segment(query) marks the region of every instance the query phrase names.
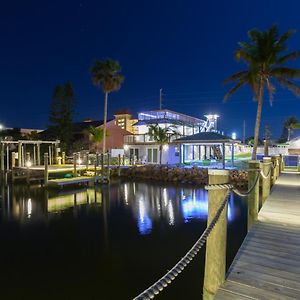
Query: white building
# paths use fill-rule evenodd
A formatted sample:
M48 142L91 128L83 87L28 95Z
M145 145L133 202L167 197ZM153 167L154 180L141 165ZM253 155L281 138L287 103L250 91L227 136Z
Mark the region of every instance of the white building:
M170 136L169 144L163 146L162 155L162 164L172 164L181 162L181 146L173 142L177 139L187 136L191 136L200 132L211 131L216 131L216 124L218 116L216 115L207 115L205 120L197 118L180 113L165 109L161 110L145 111L138 114L138 122L134 125L137 129L137 134L128 135L124 137L124 145L125 155L131 159L144 163L159 163L159 158L160 154L159 145L148 135L149 125L157 125L163 128L167 128L171 126L179 134Z

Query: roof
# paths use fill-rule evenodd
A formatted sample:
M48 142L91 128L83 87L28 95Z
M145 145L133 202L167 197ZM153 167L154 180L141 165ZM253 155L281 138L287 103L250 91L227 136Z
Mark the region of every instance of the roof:
M227 136L220 134L216 132L202 132L192 135L183 137L175 140L174 142L178 142L197 143L227 143L240 142L237 140L235 140Z

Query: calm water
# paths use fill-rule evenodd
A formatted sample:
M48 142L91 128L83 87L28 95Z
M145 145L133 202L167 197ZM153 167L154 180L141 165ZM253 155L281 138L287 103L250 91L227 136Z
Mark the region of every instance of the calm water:
M191 187L139 182L117 182L105 187L56 192L43 190L37 186L29 188L25 186L1 187L0 224L0 256L1 260L0 277L0 297L5 300L12 299L131 299L155 281L177 262L193 244L206 227L207 209L207 193L202 189L195 189ZM204 248L197 257L183 273L156 299L201 299L204 265ZM228 234L228 264L232 260L246 233L246 203L242 199L231 196L229 204L228 217L229 221Z

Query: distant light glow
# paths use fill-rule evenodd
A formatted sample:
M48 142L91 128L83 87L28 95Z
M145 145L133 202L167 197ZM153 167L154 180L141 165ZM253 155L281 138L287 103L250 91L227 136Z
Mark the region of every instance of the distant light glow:
M129 146L128 145L124 145L124 149L126 152L129 148Z
M27 169L28 168L32 166L32 162L31 161L27 161L26 164Z
M82 164L82 160L80 158L77 160L77 164L80 165Z
M232 134L232 139L234 139L234 141L237 137L236 133L234 131Z
M1 123L0 126L0 131L4 129L4 127Z
M163 150L166 151L167 151L169 147L170 146L166 144L164 145L163 146Z

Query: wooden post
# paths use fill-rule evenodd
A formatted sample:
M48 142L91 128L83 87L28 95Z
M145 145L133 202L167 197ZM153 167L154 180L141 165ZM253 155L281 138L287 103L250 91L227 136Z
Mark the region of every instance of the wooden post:
M109 183L110 179L110 154L108 150L107 152L107 180Z
M40 150L40 145L38 142L37 147L37 165L41 165L41 161Z
M262 177L262 204L264 203L269 196L270 192L271 180L271 158L269 157L264 157L263 160L262 167L262 171L265 176L268 175L266 179Z
M274 185L276 181L277 177L276 178L277 174L277 162L276 157L272 156L271 159L271 161L273 165L271 172L272 177L271 178L271 184Z
M33 165L36 165L36 146L34 143L33 148Z
M125 155L123 155L123 166L125 166Z
M10 169L10 159L9 150L9 146L7 143L6 150L6 166L8 172Z
M223 143L222 146L222 153L223 151L222 161L223 169L225 169L225 151L226 153L225 143ZM205 154L206 156L206 153Z
M12 161L12 164L11 162L12 170L15 166L15 162L16 158L15 152L12 152L11 155L12 159L11 157Z
M22 149L21 147L22 151L22 167L26 166L25 165L25 151L23 143L22 145Z
M298 156L297 170L299 173L300 171L300 156Z
M76 177L77 175L77 153L74 153L73 156L73 176Z
M88 171L89 167L89 152L86 152L86 171Z
M65 165L65 152L62 152L62 164Z
M278 155L274 156L276 157L277 167L277 179L281 173L281 165L280 156Z
M5 144L1 143L1 170L4 174L5 169L5 165L4 154L4 145Z
M95 162L95 171L94 169L95 175L95 182L97 182L98 178L98 173L97 169L99 160L99 153L96 153Z
M44 186L47 186L48 184L48 153L45 153L44 156Z
M22 165L22 143L18 142L18 167L21 167Z
M259 206L259 181L258 179L254 188L250 194L248 196L248 231L250 230L256 219L257 221ZM258 176L260 176L258 172L260 169L260 162L256 160L251 160L249 161L248 182L248 189L250 189L253 185L254 184L257 177Z
M101 153L101 178L102 176L101 180L103 180L104 176L104 155L105 154Z
M118 158L118 177L120 177L121 173L121 156L119 153Z
M203 295L203 300L209 300L213 299L217 290L224 281L225 280L226 264L226 252L227 230L227 205L226 205L215 226L208 238L206 244L205 274L204 278ZM208 191L208 217L207 224L211 222L225 197L227 189L214 189ZM223 184L229 182L229 172L224 170L208 170L209 179L208 180L209 184Z
M51 145L48 147L49 151L49 165L52 165L52 152Z
M26 165L27 167L30 162L31 164L30 157L30 152L26 152Z

